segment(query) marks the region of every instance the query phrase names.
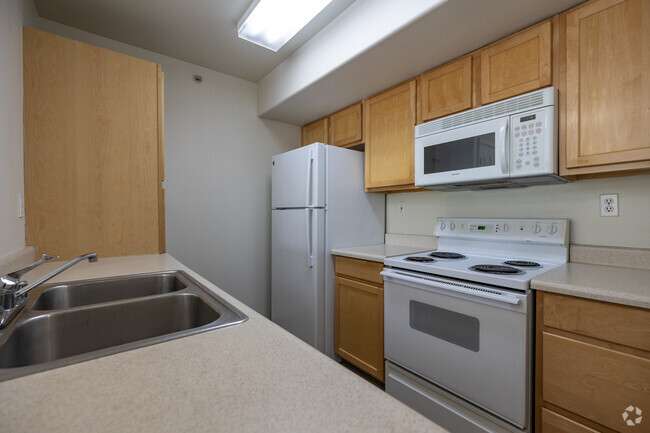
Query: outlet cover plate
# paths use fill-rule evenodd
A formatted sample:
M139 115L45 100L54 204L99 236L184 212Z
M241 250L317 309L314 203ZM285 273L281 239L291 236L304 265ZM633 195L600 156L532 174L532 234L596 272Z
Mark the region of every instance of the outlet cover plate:
M600 194L600 217L615 217L619 216L618 194Z

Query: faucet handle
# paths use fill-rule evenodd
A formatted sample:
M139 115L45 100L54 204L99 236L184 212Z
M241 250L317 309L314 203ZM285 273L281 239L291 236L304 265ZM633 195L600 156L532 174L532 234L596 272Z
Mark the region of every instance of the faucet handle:
M21 269L9 273L5 276L14 279L17 284L23 275L44 263L49 260L54 259L60 257L57 255L43 254L41 259ZM4 284L4 278L3 281Z

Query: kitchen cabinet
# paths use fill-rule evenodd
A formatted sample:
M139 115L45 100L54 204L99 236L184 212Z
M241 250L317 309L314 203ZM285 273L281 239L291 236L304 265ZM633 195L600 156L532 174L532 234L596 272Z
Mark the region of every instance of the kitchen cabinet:
M36 247L37 255L44 252L60 255L63 260L96 250L100 257L121 256L164 252L164 192L161 185L164 177L163 142L163 78L160 65L30 28L23 29L24 114L24 139L26 243Z
M494 43L482 50L480 56L481 104L483 105L539 89L552 84L552 46L551 19L532 27Z
M384 267L382 263L368 261L351 258L335 256L335 353L342 358L381 381L384 382L384 364L383 279L380 273Z
M345 147L350 147L363 143L363 130L362 103L360 102L337 112L329 116L330 130L329 136L331 145Z
M560 175L576 178L602 176L650 171L650 62L650 4L644 0L596 0L561 15L562 34L565 45L560 61L565 65L559 69L563 72L560 81L560 151Z
M418 105L417 120L418 124L468 109L472 107L472 56L469 55L420 75L418 82L417 105Z
M643 309L549 293L537 292L537 395L536 400L538 431L547 432L627 431L638 416L636 406L644 411L650 408L650 311ZM625 411L629 415L624 419Z
M414 138L416 87L416 80L410 80L365 100L363 108L364 116L365 146L365 186L367 192L385 192L414 189Z
M308 145L315 142L319 142L329 144L329 121L327 117L323 118L315 121L303 126L301 129L301 146Z

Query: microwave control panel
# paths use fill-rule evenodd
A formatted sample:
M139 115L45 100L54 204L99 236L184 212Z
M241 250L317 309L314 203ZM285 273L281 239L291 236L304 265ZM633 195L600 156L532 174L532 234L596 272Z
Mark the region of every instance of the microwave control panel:
M541 174L556 173L557 171L555 155L557 151L557 131L553 107L546 107L541 109L510 116L510 141L511 145L510 156L510 166L511 177L526 176Z

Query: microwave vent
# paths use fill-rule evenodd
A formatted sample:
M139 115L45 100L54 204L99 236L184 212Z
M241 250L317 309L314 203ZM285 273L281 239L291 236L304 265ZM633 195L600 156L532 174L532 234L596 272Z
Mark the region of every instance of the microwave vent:
M428 135L433 133L455 128L495 118L549 105L553 105L555 95L554 93L555 89L551 87L545 89L481 107L457 114L425 123L417 126L415 134L416 138Z

